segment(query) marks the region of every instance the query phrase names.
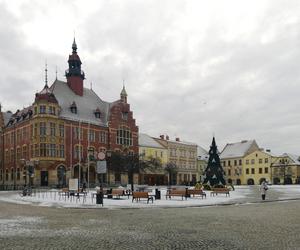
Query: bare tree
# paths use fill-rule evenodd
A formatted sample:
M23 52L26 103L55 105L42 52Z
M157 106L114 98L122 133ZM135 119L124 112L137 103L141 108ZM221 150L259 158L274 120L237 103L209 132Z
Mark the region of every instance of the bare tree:
M169 185L172 185L173 177L178 171L177 165L174 163L172 162L170 162L166 164L165 171L167 172L169 179Z
M133 177L135 173L139 174L142 171L146 169L153 170L162 168L161 167L161 163L159 159L151 157L147 159L144 158L143 155L127 153L125 151L124 153L118 152L112 152L110 159L109 169L113 171L119 173L123 172L127 172L129 184L131 184L131 189L133 192L134 188L133 181Z

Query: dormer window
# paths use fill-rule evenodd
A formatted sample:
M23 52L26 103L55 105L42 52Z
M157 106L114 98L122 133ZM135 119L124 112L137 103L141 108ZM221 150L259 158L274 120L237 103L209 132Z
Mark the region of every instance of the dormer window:
M70 107L70 109L72 113L77 114L77 107L75 102L74 101Z
M99 108L97 108L94 113L96 118L100 119L101 117L101 112Z

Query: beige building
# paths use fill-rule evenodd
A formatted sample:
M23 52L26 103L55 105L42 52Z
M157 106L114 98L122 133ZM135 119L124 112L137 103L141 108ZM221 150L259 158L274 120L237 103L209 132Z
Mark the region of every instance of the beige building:
M200 146L198 146L197 149L197 181L201 182L202 183L204 179L204 172L206 169L208 163L209 155L207 151L203 148Z
M275 158L274 159L271 165L271 179L273 184L300 184L300 156L286 153L284 153L284 154Z
M170 140L168 136L164 137L162 134L159 138L155 138L155 140L165 147L168 151L168 163L172 163L176 165L177 173L173 175L172 180L172 184L179 184L177 185L186 184L192 184L196 183L197 179L197 144L189 142L181 141L179 137L174 140Z

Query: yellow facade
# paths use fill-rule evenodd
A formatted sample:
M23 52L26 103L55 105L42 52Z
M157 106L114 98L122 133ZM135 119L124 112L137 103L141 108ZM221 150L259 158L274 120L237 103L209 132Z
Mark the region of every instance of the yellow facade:
M271 183L271 170L272 156L269 154L265 152L260 150L257 150L247 155L243 158L243 163L244 163L242 172L241 179L242 184L252 185L256 185L260 184L264 179L270 183Z
M228 183L231 183L239 185L259 185L263 179L267 180L270 183L272 179L271 176L271 165L274 160L273 159L272 155L261 150L256 150L252 152L240 157L232 158L222 159L222 165L225 172L226 178Z
M162 147L163 148L158 148L142 146L139 146L139 154L146 158L144 159L149 159L154 158L160 160L161 163L163 167L164 166L167 164L168 160L168 153L167 149Z

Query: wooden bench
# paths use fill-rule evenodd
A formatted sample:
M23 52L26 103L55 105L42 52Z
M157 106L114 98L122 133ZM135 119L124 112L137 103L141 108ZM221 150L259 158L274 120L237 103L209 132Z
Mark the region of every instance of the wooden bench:
M229 190L230 191L228 188L212 188L210 195L212 196L220 194L226 194L226 198L228 196L230 196Z
M188 195L193 195L193 197L196 195L198 195L202 197L202 200L204 196L206 199L206 194L203 190L199 189L188 189L187 192Z
M185 190L177 190L171 189L169 190L168 190L166 195L166 199L168 199L168 196L170 200L172 196L177 196L182 197L182 201L185 196L185 199L187 199L187 191Z
M107 194L110 195L113 197L116 196L118 198L120 198L122 196L127 196L129 200L129 193L127 194L126 195L125 190L121 189L112 189L112 190L111 194Z
M139 192L132 192L132 203L135 199L137 202L140 201L141 198L146 199L147 199L147 203L149 203L149 200L151 200L153 204L153 196L149 195L148 192L141 192L137 191Z

